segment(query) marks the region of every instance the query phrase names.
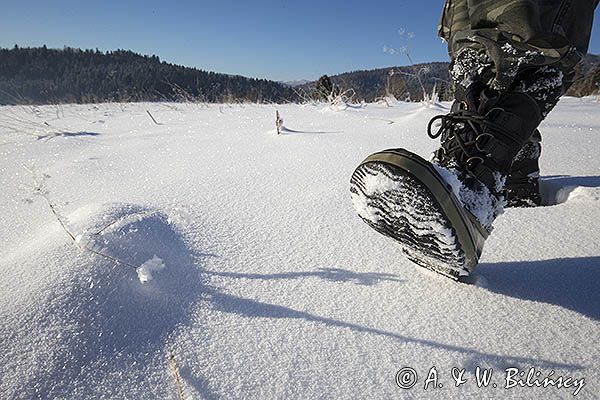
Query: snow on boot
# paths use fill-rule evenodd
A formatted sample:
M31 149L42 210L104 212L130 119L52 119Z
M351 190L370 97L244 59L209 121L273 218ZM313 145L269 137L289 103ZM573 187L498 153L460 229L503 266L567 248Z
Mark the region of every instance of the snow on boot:
M537 129L530 139L513 159L510 173L507 179L504 195L506 199L506 207L534 207L542 205L542 201L539 189L539 159L541 152L541 135Z
M526 93L508 93L500 96L476 81L465 90L457 89L456 100L449 114L435 117L429 122L428 131L431 138L441 137L441 146L431 163L405 149L386 150L369 156L357 168L351 178L351 193L353 204L358 214L369 226L400 243L404 252L410 260L421 266L457 280L469 275L477 265L494 220L502 211L504 201L501 193L513 159L542 119L539 105ZM431 130L438 121L440 125L436 133Z

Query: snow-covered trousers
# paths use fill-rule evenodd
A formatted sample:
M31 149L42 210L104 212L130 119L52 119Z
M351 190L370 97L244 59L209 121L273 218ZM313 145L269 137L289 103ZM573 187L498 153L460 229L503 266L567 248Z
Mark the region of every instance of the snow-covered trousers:
M546 67L552 70L560 71L563 93L569 88L575 75L575 66L587 52L593 19L594 10L600 0L446 0L439 26L438 35L447 41L452 65L461 55L469 54L468 58L478 57L481 64L479 69L480 77L489 86L501 92L511 89L516 79L524 71L530 71ZM458 84L468 82L470 77L461 75L461 68L456 68L453 80Z

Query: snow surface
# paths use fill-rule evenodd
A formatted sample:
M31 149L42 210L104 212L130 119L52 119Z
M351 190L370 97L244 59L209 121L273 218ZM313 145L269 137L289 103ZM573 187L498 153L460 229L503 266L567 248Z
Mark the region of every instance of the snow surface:
M590 99L563 99L543 124L542 192L552 206L533 209L510 209L498 218L472 285L459 284L416 268L404 258L398 245L368 228L352 210L348 181L356 165L369 154L386 148L406 147L428 158L437 145L424 133L427 121L450 105L427 108L419 104L369 105L331 109L321 105L257 105L111 104L34 107L0 107L0 398L89 398L178 399L218 399L544 398L572 398L575 388L504 388L504 369L535 367L542 379L550 374L586 381L577 398L597 398L600 388L600 156L600 104ZM396 373L405 366L416 369L419 383L410 390L396 386ZM142 284L136 269L157 256L166 267ZM494 369L496 387L478 388L473 374L477 366ZM427 372L435 365L442 388L423 390ZM454 388L451 368L465 368L466 384ZM289 130L280 136L273 133L276 108Z

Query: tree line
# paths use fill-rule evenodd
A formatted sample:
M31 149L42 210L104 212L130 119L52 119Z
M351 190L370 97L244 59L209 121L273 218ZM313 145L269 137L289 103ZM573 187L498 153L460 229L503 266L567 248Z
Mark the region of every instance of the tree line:
M0 104L42 104L153 101L246 102L266 103L298 102L302 99L294 89L278 82L212 72L180 66L162 61L157 55L147 56L124 50L103 52L98 50L83 50L74 48L50 49L46 47L22 48L15 45L12 49L0 48ZM330 77L332 84L341 91L352 90L355 101L375 101L380 98L391 95L400 100L420 101L425 93L436 90L441 100L451 100L453 96L452 86L449 82L448 63L436 62L409 66L350 72ZM600 82L600 57L588 54L578 69L575 82L566 95L583 96L598 93ZM307 92L316 90L318 97L323 97L323 90L330 92L333 88L323 88L313 82L299 87L300 91Z
M295 94L292 89L278 82L217 73L176 65L162 61L158 56L141 55L128 50L120 50L104 52L97 50L83 50L74 48L50 49L46 47L22 48L16 46L11 49L0 48L0 104L34 104L118 102L141 101L173 101L190 100L206 102L286 102L295 100Z

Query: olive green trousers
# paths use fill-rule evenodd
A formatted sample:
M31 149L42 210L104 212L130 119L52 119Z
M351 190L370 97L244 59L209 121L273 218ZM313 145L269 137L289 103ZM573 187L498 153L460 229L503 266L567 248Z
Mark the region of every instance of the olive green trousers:
M515 79L522 71L547 66L557 67L563 74L563 92L567 90L573 79L576 65L587 52L593 20L594 10L600 0L447 0L440 21L438 35L447 41L450 56L453 61L465 49L471 49L485 54L491 65L485 83L496 90L503 91L508 90Z

